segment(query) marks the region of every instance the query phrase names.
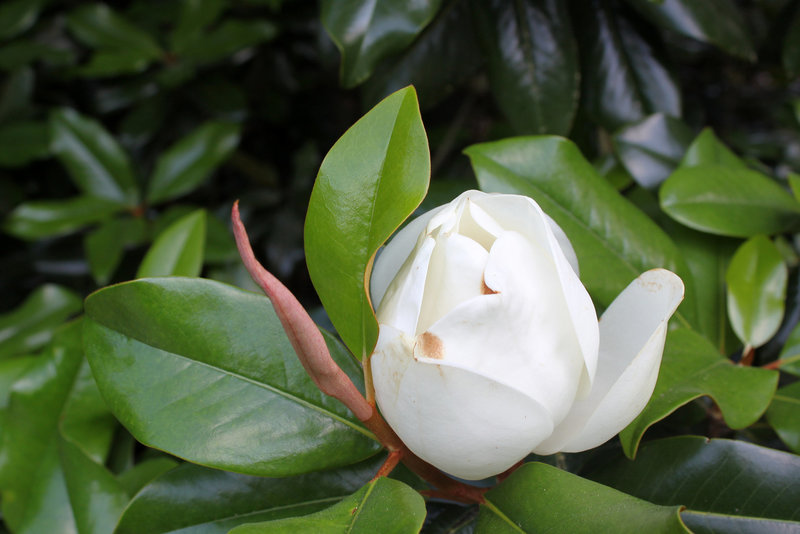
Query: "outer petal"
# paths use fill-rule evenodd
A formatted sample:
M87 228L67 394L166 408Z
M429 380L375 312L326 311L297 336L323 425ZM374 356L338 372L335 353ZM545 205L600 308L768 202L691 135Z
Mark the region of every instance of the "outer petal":
M618 296L602 316L600 323L600 351L598 372L589 397L575 403L569 415L556 429L551 437L533 450L538 454L550 454L557 451L578 452L598 446L617 434L639 414L649 400L655 385L662 356L668 321L683 298L684 285L678 276L664 269L654 269L639 276Z
M539 404L514 389L462 368L426 358L420 360L413 358L413 339L386 325L381 325L378 343L370 360L378 405L388 423L415 454L449 474L468 480L477 480L503 472L528 454L531 443L540 441L550 434L553 424L546 412Z

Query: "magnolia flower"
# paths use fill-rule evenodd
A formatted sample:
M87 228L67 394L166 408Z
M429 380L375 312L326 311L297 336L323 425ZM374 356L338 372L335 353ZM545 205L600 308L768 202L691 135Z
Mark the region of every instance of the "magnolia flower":
M377 344L370 361L377 403L386 420L413 453L451 475L470 480L481 479L505 471L530 453L576 452L596 447L615 435L639 414L654 391L669 319L684 296L681 278L664 269L649 270L631 283L606 310L599 323L589 294L579 280L576 254L564 233L530 197L469 191L412 221L390 241L375 262L370 286L380 328Z

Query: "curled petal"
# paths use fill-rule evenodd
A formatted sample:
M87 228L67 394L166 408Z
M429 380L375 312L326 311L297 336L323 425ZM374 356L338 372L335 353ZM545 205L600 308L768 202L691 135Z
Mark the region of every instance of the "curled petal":
M611 438L631 422L647 404L655 385L663 351L668 321L683 299L684 285L678 276L664 269L655 269L639 275L613 302L600 319L600 349L598 371L590 395L586 398L576 402L566 419L558 426L551 437L533 450L538 454L550 454L557 451L576 452L596 447Z
M553 424L546 410L535 401L512 388L470 371L428 358L413 358L414 339L387 325L381 325L378 342L371 363L377 401L385 418L411 451L424 460L452 475L469 480L479 480L506 470L528 454L531 442L539 442L552 432ZM427 351L435 354L436 341L431 339Z

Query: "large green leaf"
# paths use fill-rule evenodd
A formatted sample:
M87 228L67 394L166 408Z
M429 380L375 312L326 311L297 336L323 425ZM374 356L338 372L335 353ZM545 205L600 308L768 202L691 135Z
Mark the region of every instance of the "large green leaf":
M768 341L777 331L783 319L788 275L788 269L777 247L766 236L757 236L750 239L740 246L732 258L727 270L726 279L728 290L727 297L728 313L733 328L737 335L744 343L753 347L759 347Z
M431 108L454 90L481 66L481 50L474 36L473 19L473 6L469 0L448 0L434 19L421 33L416 40L393 61L389 60L382 62L364 85L364 101L371 104L377 102L385 96L408 85L414 85L423 109Z
M62 200L47 200L26 202L17 206L9 215L3 225L4 231L22 239L33 240L71 233L93 223L103 221L122 209L119 203L105 198L86 196L79 196Z
M231 534L252 534L312 532L319 534L370 534L378 532L388 534L417 534L421 529L426 513L424 500L415 490L399 481L381 477L371 481L355 493L329 508L306 516L280 519L266 522L239 526L231 530Z
M728 426L735 429L744 428L757 421L767 408L777 385L778 375L776 371L734 365L731 361L720 355L712 344L698 333L684 329L677 329L668 333L660 371L652 397L643 411L619 435L626 456L633 457L643 434L650 426L689 402L702 396L710 396L717 404Z
M310 199L305 225L305 250L309 273L319 296L337 332L356 357L361 358L371 353L377 338L377 324L368 295L370 265L376 251L421 202L427 190L430 172L430 159L427 140L420 115L415 90L410 87L396 92L386 98L351 127L333 146L323 161Z
M717 138L712 129L708 128L704 128L687 149L680 163L681 166L686 167L708 164L716 164L733 168L747 168L746 164L725 145Z
M642 499L665 506L683 505L689 508L681 514L684 520L696 533L695 525L706 532L703 523L707 521L710 526L719 521L727 524L727 528L720 528L712 532L794 532L800 529L800 485L796 484L800 477L800 457L744 442L691 436L680 436L656 441L643 445L635 461L624 459L608 462L597 471L590 473L591 478Z
M651 116L637 123L624 127L613 135L613 142L615 150L626 169L639 184L647 188L654 188L664 181L679 164L692 139L692 133L688 126L678 119L660 113Z
M679 533L688 531L681 523L678 506L658 506L543 463L527 463L515 471L509 478L486 494L486 502L481 508L476 531L501 534L547 532L593 533L598 532L632 533Z
M380 61L391 55L404 49L434 17L440 6L442 0L423 0L412 4L399 0L323 0L321 8L321 20L325 28L342 54L340 74L342 84L346 87L353 87L367 79Z
M220 471L186 463L162 475L143 488L134 498L119 521L115 534L159 534L179 531L185 534L224 534L237 525L309 514L325 508L348 496L374 476L383 458L380 457L335 470L317 472L286 478L265 478Z
M26 297L25 301L13 310L0 316L0 359L16 354L24 354L33 352L49 342L55 329L63 323L71 316L80 311L82 307L81 298L69 289L53 284L43 284Z
M70 31L84 43L94 48L107 51L124 51L148 61L158 59L162 56L162 51L158 44L148 33L134 25L122 16L110 9L106 4L97 3L83 5L73 10L66 19Z
M22 166L31 162L49 155L49 143L48 128L45 123L38 121L19 121L0 125L0 167L13 167Z
M158 158L155 169L149 183L147 201L151 204L157 203L189 193L198 186L231 154L238 144L241 130L237 124L224 122L212 121L204 124L172 146Z
M116 141L103 127L99 122L81 115L69 108L62 108L53 111L50 116L51 140L51 149L67 169L78 188L88 195L104 198L127 205L135 205L138 195L136 182L129 158Z
M800 204L792 196L773 180L755 171L714 164L702 164L696 166L679 168L662 185L659 196L662 209L675 220L694 229L714 234L738 237L749 237L759 234L772 234L800 228Z
M159 234L141 262L136 277L141 278L159 276L198 276L202 269L206 236L206 211L201 209L184 216L172 224Z
M520 137L468 147L465 151L470 158L481 188L485 191L520 194L533 198L564 230L575 249L581 268L581 280L595 299L603 306L607 306L638 274L655 267L664 267L681 275L685 283L690 284L688 272L678 250L666 234L595 171L572 142L558 137ZM691 307L684 305L679 313L680 320L686 324L684 313L693 319L694 303L690 301ZM687 290L687 302L692 298L691 292Z
M661 112L678 118L681 113L681 94L675 78L651 45L619 11L612 9L612 3L607 0L593 0L577 11L576 22L578 42L582 53L583 101L587 111L593 118L608 130L615 130L625 124L639 121L651 114Z
M774 396L771 404L766 414L768 421L785 444L795 452L800 454L800 410L800 381L779 389Z
M113 413L139 441L201 464L249 474L284 476L349 464L374 454L380 447L341 403L321 393L306 374L267 298L204 279L160 278L139 280L102 289L86 299L85 349L101 391ZM359 365L349 357L343 347L328 335L326 340L335 359L357 384L361 383Z
M712 44L733 55L752 61L756 59L753 43L736 4L730 0L664 0L657 2L650 0L626 0L638 11L655 23L669 30Z
M538 134L549 133L565 135L569 132L577 107L579 91L579 73L577 49L566 4L558 0L534 0L510 2L503 0L492 0L474 3L479 9L476 15L476 23L483 40L489 68L489 78L493 94L500 108L517 132L524 134Z

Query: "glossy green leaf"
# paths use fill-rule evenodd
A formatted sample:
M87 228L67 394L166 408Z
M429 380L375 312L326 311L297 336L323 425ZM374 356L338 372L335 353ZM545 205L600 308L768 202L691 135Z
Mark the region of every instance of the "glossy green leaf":
M104 4L100 3L82 5L71 12L67 18L68 29L81 41L92 48L110 51L126 51L131 54L135 54L145 60L155 60L161 57L162 51L156 41L146 32L136 26Z
M681 167L689 167L708 164L715 164L732 168L747 169L746 164L718 139L711 128L704 128L687 149L680 163Z
M482 191L528 195L537 201L545 212L561 226L575 249L581 268L581 280L595 299L606 307L638 274L655 267L664 267L681 275L686 283L689 279L688 271L676 247L666 234L595 171L572 142L558 137L519 137L496 142L474 145L466 149ZM693 307L678 313L679 321L687 322L681 313L693 313ZM693 297L687 290L687 300Z
M728 313L732 326L737 335L744 343L753 347L759 347L768 341L779 328L784 314L788 269L778 249L767 237L757 236L748 240L738 248L727 269L726 280L728 287L727 301Z
M193 41L184 45L181 52L180 58L195 64L203 64L215 62L229 57L243 49L274 39L278 32L277 28L273 23L263 20L240 20L230 19L223 22L219 27L201 34Z
M782 52L782 60L784 68L788 76L791 77L800 75L800 9L795 9L791 22L786 30L785 39Z
M107 284L121 261L126 248L139 243L143 240L146 233L146 224L142 218L118 218L109 220L87 235L84 241L84 247L92 275L99 287Z
M780 370L799 376L800 376L800 322L790 333L780 353L779 358L781 362Z
M523 134L538 134L549 133L565 135L569 132L577 109L579 90L579 71L577 49L566 4L557 0L541 0L525 2L509 2L502 0L493 0L473 4L480 9L476 14L476 24L483 41L488 63L489 82L499 107L517 132Z
M15 167L22 166L35 160L43 158L49 155L49 140L47 124L36 121L23 121L0 125L0 167Z
M507 533L560 532L588 533L593 532L636 533L676 533L689 532L681 523L678 506L658 506L543 463L527 463L518 469L506 480L486 494L486 503L482 505L475 532Z
M701 2L694 0L664 0L660 2L653 2L649 0L626 0L643 15L659 26L678 33L716 46L728 53L753 62L756 58L755 49L737 4L730 0L705 0Z
M204 279L160 278L135 281L102 289L86 299L85 349L100 389L113 413L139 441L196 463L249 474L284 476L349 464L374 454L379 446L341 403L322 394L307 376L293 350L267 298ZM326 338L335 359L357 384L361 383L361 369L329 334Z
M608 462L597 471L590 474L591 478L642 499L665 506L683 505L689 508L681 516L693 527L701 519L696 512L724 515L741 529L723 529L716 532L793 532L800 527L800 509L796 506L800 499L800 457L740 441L713 439L691 436L680 436L651 442L643 445L635 461L624 459ZM770 519L779 523L784 520L783 530L757 529L762 519Z
M163 456L143 460L122 473L117 477L120 483L129 495L136 495L146 486L154 480L180 465L179 463L170 457ZM171 505L176 505L173 501Z
M211 121L204 124L176 143L159 157L149 184L147 199L150 204L157 203L189 193L200 185L231 154L238 144L240 136L240 127L232 123Z
M135 205L138 196L136 182L129 158L114 139L99 122L81 115L69 108L60 108L50 114L51 142L51 149L66 168L78 188L88 195L105 198L126 205Z
M626 127L615 133L613 138L614 148L626 169L641 186L648 188L654 188L664 181L679 164L692 139L692 132L681 120L662 114L657 114L646 118L640 122Z
M314 286L336 330L354 355L360 359L371 352L377 339L377 324L367 292L371 262L377 250L422 201L427 190L430 173L430 159L427 140L420 115L415 90L409 87L394 93L382 101L348 130L329 151L322 163L309 203L305 225L305 248L307 265Z
M735 365L728 359L720 355L712 344L698 333L684 329L669 331L667 338L658 379L651 399L643 411L619 435L626 456L634 457L642 435L651 425L672 413L680 407L702 396L709 396L716 402L727 425L735 429L743 428L755 423L768 407L777 385L778 373L774 371Z
M11 389L8 406L0 412L0 490L3 518L13 532L26 534L75 532L69 500L58 455L58 420L80 368L83 356L80 344L81 328L80 322L74 322L60 330L45 352L34 361Z
M181 3L181 12L176 24L169 37L171 52L180 55L186 46L200 37L204 29L215 21L223 11L227 4L226 0L189 0Z
M800 381L778 389L773 398L772 403L766 413L767 419L783 442L793 451L800 455Z
M356 491L374 475L382 460L378 458L335 470L317 472L285 478L264 478L214 470L191 464L184 464L154 480L134 497L121 519L114 534L159 534L179 531L185 534L224 534L237 525L309 514L328 507Z
M612 131L628 123L637 122L652 114L659 112L676 117L680 117L682 105L680 91L676 80L654 48L619 11L612 8L613 4L605 0L591 0L576 15L577 38L582 52L583 101L587 111L599 124Z
M661 207L670 217L687 226L708 233L738 237L749 237L759 234L772 234L791 230L800 227L800 204L776 182L758 172L746 169L736 169L716 164L704 164L695 166L678 168L664 183L659 196Z
M378 532L389 534L417 534L421 529L426 513L424 500L416 491L401 482L383 477L371 481L354 494L329 508L306 516L281 519L260 523L239 526L231 530L231 534L252 534L312 532L320 534L370 534Z
M379 64L374 73L364 84L364 101L373 104L389 94L406 86L413 85L418 93L421 107L427 109L440 102L461 83L466 81L481 65L480 57L482 52L475 37L473 25L473 6L470 1L450 0L445 3L436 17L404 51L393 62L389 59Z
M70 317L79 312L82 307L81 298L69 289L53 284L45 284L40 286L26 297L25 301L13 310L0 316L0 359L16 354L27 354L39 349L50 341L54 331Z
M0 5L0 39L9 39L27 30L36 22L43 4L45 0L7 0Z
M341 83L346 87L354 87L367 79L380 61L408 46L436 14L441 4L441 0L425 0L411 4L398 0L323 0L321 7L321 19L323 25L342 54L340 73Z
M198 276L202 269L206 231L206 210L196 210L175 222L158 235L139 266L136 277L141 278L157 276Z
M26 202L17 206L10 214L2 226L5 232L22 239L34 240L71 233L93 223L103 221L122 209L119 203L103 198L88 196L80 196L62 200L49 200Z

